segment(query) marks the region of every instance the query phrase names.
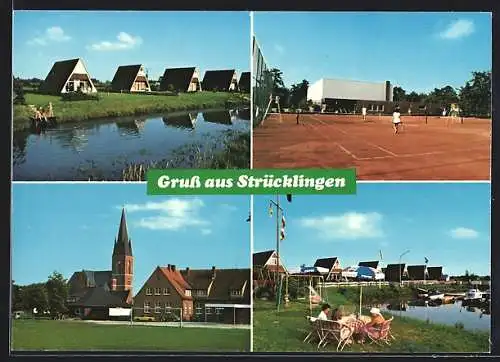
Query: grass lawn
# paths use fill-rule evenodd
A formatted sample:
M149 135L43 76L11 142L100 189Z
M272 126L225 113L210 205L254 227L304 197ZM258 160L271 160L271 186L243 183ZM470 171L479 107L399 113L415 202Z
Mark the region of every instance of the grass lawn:
M472 332L450 326L431 324L419 320L395 316L391 326L392 332L396 339L390 346L381 346L365 344L354 344L345 348L343 352L417 353L460 352L489 352L489 334L485 332ZM253 347L254 352L318 352L317 344L302 342L309 330L309 325L305 317L309 314L309 304L302 302L292 302L288 308L280 308L279 317L277 318L275 302L263 301L254 301L254 319L253 326L254 330ZM329 294L329 304L335 307L342 305L346 314L353 313L357 307L339 294ZM336 346L330 345L319 351L335 352ZM312 311L315 317L319 312L319 308ZM369 314L364 310L362 314ZM387 313L386 318L391 317Z
M249 351L250 341L250 330L236 329L190 328L117 325L101 325L76 321L38 320L13 320L12 349L16 351L52 350L63 351L201 351L210 352L227 351L240 352Z
M30 93L25 94L26 105L14 105L13 127L14 131L25 129L30 126L30 117L32 113L27 105L33 105L46 107L50 101L53 105L53 110L58 122L79 121L96 118L113 117L164 113L176 111L218 108L237 105L249 105L249 95L243 94L223 92L213 92L181 93L177 96L107 93L101 91L99 100L62 101L60 97Z

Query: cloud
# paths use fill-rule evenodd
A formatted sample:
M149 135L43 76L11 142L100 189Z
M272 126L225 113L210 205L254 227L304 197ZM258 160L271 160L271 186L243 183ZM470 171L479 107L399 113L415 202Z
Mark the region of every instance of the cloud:
M469 20L465 20L461 19L449 24L447 28L439 34L442 39L456 39L468 36L474 32L475 28L473 22Z
M199 211L204 205L203 201L199 199L184 199L172 198L162 202L148 202L144 204L128 204L124 206L127 213L144 212L155 212L157 215L143 217L138 221L137 226L143 228L154 230L168 230L175 231L184 229L187 227L205 227L211 223L199 216Z
M142 44L142 38L138 36L133 36L125 32L120 32L117 36L117 41L112 42L110 41L102 41L98 43L94 43L87 47L88 49L98 51L108 51L125 50L134 48Z
M33 38L32 40L28 41L28 44L33 45L39 45L43 46L47 45L52 42L52 43L59 42L64 42L68 41L72 38L65 34L64 30L58 26L52 26L54 27L47 28L42 36Z
M275 44L274 47L275 51L280 54L280 55L285 53L285 49L282 45L278 44Z
M327 239L349 239L372 238L382 237L383 233L381 227L382 215L375 212L367 213L350 212L340 215L325 216L314 218L304 218L300 220L300 224L304 227L312 229L317 231L320 237Z
M472 239L476 238L480 235L479 234L476 230L468 228L462 227L458 227L454 229L453 229L449 232L450 236L455 239Z

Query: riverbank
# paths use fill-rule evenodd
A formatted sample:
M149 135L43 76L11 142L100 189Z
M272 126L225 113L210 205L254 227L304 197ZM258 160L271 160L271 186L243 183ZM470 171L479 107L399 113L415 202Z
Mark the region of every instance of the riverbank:
M396 339L390 346L379 346L375 344L354 344L345 348L343 352L402 353L434 353L469 352L474 353L489 352L489 333L485 332L467 331L457 326L447 326L395 315L391 327L392 332ZM290 303L288 307L281 307L278 315L276 311L275 302L255 300L254 305L254 352L318 352L317 345L302 342L309 330L309 324L305 317L310 314L308 303L296 301ZM341 307L345 315L355 312L358 306L339 293L328 293L328 303L334 308ZM331 345L319 351L330 352L335 352L335 348ZM320 311L317 306L312 313L314 317ZM383 313L386 318L390 318L391 314ZM363 310L363 314L368 314L368 310Z
M157 168L186 168L209 169L245 169L250 167L250 132L232 131L227 131L222 136L209 139L204 143L195 143L184 146L174 152L174 157L157 162L153 162L146 164L136 164L128 165L123 171L123 181L145 181L146 174L148 169Z
M30 127L32 112L28 105L34 105L38 107L46 107L50 101L58 123L81 121L100 118L167 113L188 110L196 110L216 108L232 108L245 107L249 105L249 95L245 94L221 92L211 92L181 93L177 96L107 93L99 93L99 100L61 101L62 97L29 93L25 94L26 105L13 105L13 131L20 131Z

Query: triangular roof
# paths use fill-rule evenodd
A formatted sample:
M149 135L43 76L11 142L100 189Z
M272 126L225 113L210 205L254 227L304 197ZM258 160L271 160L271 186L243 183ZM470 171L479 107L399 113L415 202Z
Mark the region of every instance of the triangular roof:
M111 279L112 273L111 271L99 271L83 270L74 273L68 281L69 291L68 291L70 295L81 293L82 290L87 290L88 288L101 287L107 287Z
M137 65L133 65L119 66L113 78L111 86L114 91L121 91L123 90L130 91L138 74L138 73L142 66L141 63Z
M224 90L229 90L230 85L235 73L235 68L230 70L216 70L206 71L202 82L202 86L204 90L213 90L215 89L223 91Z
M124 306L128 305L127 300L129 296L130 291L110 291L109 287L105 286L101 286L103 287L89 288L86 294L74 304L89 307L115 307Z
M427 268L429 279L435 280L439 280L442 276L442 272L443 268L442 266L438 266L434 267L427 267Z
M40 86L40 91L44 93L56 94L60 94L64 86L78 63L80 59L76 58L74 59L59 61L55 62L44 81Z
M173 268L171 265L167 267L159 267L163 274L169 281L183 299L192 299L192 296L186 296L186 290L191 290L192 288L186 281L178 270Z
M368 261L364 262L359 262L358 266L360 266L369 267L377 269L379 264L379 261Z
M117 238L114 246L113 255L122 255L133 256L132 252L131 241L129 238L127 229L125 213L125 209L123 207L122 211L119 229Z
M426 266L424 265L409 265L411 266L407 266L407 270L408 276L410 279L423 280L425 277L425 272Z
M239 80L238 86L240 90L241 91L245 92L249 92L250 90L250 72L242 72Z
M181 68L167 68L164 73L161 80L160 85L160 90L165 91L169 90L169 85L173 86L175 90L183 92L187 91L195 71L197 67L183 67Z
M333 267L335 263L338 259L337 257L331 257L329 258L323 258L317 259L315 263L314 262L314 267L320 267L328 269L330 271Z
M274 250L270 250L266 251L254 253L253 254L253 266L265 266L268 261L273 254L274 252Z

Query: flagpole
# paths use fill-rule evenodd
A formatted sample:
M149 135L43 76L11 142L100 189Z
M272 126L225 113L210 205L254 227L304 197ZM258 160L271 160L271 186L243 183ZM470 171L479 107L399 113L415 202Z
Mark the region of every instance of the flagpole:
M276 195L276 265L276 281L278 281L279 272L280 260L280 194Z

